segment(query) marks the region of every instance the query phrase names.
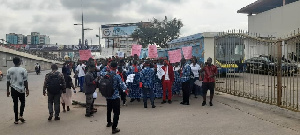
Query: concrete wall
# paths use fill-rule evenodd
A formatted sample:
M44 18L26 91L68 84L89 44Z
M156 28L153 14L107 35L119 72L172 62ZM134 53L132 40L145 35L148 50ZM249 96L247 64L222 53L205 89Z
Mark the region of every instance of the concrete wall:
M7 69L14 66L12 59L15 57L19 57L22 59L22 63L21 67L24 67L28 72L32 72L36 70L34 68L36 63L38 63L41 65L41 69L44 70L49 70L51 66L51 64L55 63L59 65L60 66L64 63L56 61L46 59L29 54L21 52L20 52L0 46L0 69L6 76L6 73Z
M214 61L215 59L215 47L214 38L216 33L205 32L204 34L203 32L204 40L204 62L208 61L207 60L207 58L211 57L213 60L212 64L213 63L216 61Z
M272 35L276 37L285 37L290 34L295 31L294 30L298 31L298 28L300 28L300 19L299 15L300 11L300 1L298 1L281 7L275 8L265 12L256 15L250 16L248 18L248 29L250 33L258 33L262 36L267 37L268 35Z

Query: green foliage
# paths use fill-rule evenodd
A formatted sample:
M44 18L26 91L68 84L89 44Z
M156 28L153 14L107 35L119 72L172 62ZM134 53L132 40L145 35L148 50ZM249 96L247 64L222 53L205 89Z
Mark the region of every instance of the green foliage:
M165 19L161 21L155 18L154 17L150 24L144 25L139 25L139 27L132 35L133 38L137 40L139 44L143 45L143 47L148 47L149 44L155 44L161 47L162 48L166 48L168 47L167 43L179 37L181 27L183 27L183 24L181 20L175 18L171 20L168 20L166 16Z

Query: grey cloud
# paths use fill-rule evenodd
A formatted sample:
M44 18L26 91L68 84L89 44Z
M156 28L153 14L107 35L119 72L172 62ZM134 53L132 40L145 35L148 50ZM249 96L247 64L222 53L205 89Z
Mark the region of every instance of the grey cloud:
M89 1L83 1L83 9L85 21L89 22L110 23L132 21L132 20L139 21L143 21L139 19L145 19L143 18L135 18L129 14L130 15L124 16L118 15L118 13L125 11L129 8L136 8L136 9L138 13L147 15L148 19L150 19L157 16L165 15L165 10L163 7L167 8L167 6L161 5L159 5L147 4L147 1L125 0L91 0ZM79 0L62 0L61 2L63 6L72 11L73 17L76 21L80 22L81 20L81 1ZM167 5L170 4L180 4L182 0L163 0L165 1L160 1ZM131 5L138 5L138 7L134 7Z

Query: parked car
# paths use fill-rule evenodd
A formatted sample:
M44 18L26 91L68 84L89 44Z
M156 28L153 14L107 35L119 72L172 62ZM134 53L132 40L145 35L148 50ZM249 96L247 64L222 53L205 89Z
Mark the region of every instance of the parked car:
M272 56L261 56L257 57L254 57L249 59L245 61L246 67L246 71L249 73L262 73L270 75L277 75L277 70L278 66L277 61L276 59L271 57ZM297 70L297 65L292 63L288 63L288 62L283 61L281 62L282 74L285 75L292 75L296 73L297 73L298 69Z
M0 71L0 80L1 82L3 78L3 74L1 70Z

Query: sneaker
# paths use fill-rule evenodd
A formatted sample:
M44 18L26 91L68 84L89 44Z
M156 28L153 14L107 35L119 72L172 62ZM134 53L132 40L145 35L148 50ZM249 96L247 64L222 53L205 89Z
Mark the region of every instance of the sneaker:
M161 103L161 104L165 104L166 102L164 99Z
M114 129L112 129L112 134L116 134L116 133L120 132L120 129L116 128Z
M168 100L168 103L171 104L173 102L170 100Z
M50 122L52 120L53 116L49 116L48 119Z
M61 117L57 116L56 115L55 120L60 120L60 118Z
M154 105L152 105L152 108L156 108L156 106Z
M202 106L205 106L206 105L206 101L203 101L202 104Z
M212 102L209 102L210 106L213 106Z
M180 104L185 104L185 102L180 102Z
M106 127L110 127L114 124L112 122L108 122L110 123L107 123Z
M182 105L191 105L189 103L185 103Z

